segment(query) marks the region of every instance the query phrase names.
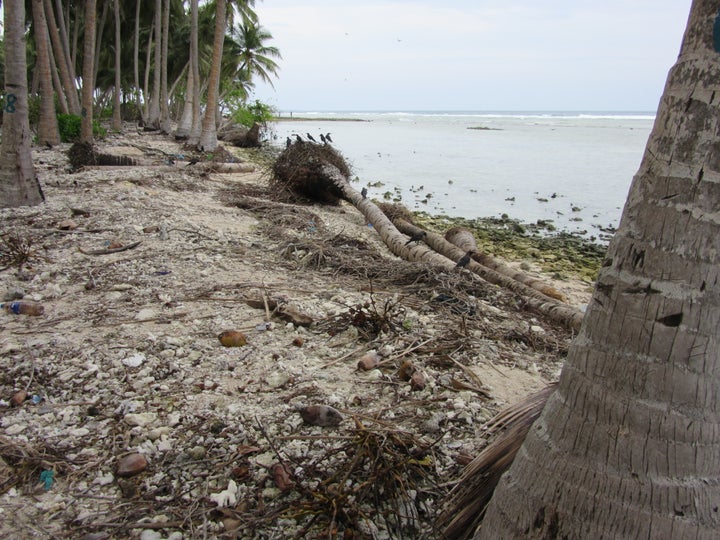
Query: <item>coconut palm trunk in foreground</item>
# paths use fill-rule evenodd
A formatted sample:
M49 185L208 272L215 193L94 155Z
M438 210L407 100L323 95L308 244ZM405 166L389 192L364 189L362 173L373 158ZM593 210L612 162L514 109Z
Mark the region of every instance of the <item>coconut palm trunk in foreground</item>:
M31 136L28 117L27 80L26 61L26 45L24 37L25 17L24 0L11 0L3 3L4 11L5 83L5 92L3 106L2 142L0 149L0 208L40 204L44 199L41 189L34 172L30 148Z
M618 231L613 240L578 338L573 343L556 390L496 490L476 538L673 538L717 538L720 533L720 310L720 106L720 0L694 0L679 59L670 72L654 126L639 171L633 181Z

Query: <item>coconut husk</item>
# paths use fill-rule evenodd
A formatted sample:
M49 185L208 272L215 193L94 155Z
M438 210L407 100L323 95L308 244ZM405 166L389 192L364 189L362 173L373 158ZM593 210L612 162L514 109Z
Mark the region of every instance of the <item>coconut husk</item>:
M326 204L339 204L340 200L344 198L342 192L328 176L324 168L328 165L335 167L347 180L350 176L350 168L342 155L330 145L320 144L304 141L298 141L286 148L278 157L272 168L273 175L270 182L272 187L286 189L297 196Z

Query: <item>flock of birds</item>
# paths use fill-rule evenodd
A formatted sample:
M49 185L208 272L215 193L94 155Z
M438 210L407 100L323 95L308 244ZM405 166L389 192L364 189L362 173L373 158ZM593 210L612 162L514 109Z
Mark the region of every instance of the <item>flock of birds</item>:
M333 143L330 133L322 134L322 132L319 136L323 144L329 144ZM306 136L309 142L317 143L316 139L309 133L306 133ZM288 148L294 143L289 135L286 139L286 148ZM304 142L300 134L293 134L296 138L298 143Z

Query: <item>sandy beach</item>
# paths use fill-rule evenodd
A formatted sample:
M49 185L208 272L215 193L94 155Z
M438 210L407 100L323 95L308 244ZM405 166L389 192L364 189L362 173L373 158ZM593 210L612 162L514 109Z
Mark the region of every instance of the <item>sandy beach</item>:
M47 201L43 206L0 210L0 287L6 303L18 299L43 305L44 313L38 317L0 312L0 534L5 538L333 538L433 538L433 522L461 469L487 442L483 426L498 410L557 378L573 333L526 309L522 299L465 271L449 272L395 258L353 205L326 206L288 203L272 196L262 164L250 173L219 174L181 159L167 165L167 157L184 155L181 145L163 136L130 132L97 143L98 151L134 157L142 166L69 169L65 145L32 151ZM544 275L530 259L506 261L560 289L576 307L588 303L589 283ZM226 347L218 337L229 330L244 334L235 347ZM238 160L251 161L253 153L229 147Z

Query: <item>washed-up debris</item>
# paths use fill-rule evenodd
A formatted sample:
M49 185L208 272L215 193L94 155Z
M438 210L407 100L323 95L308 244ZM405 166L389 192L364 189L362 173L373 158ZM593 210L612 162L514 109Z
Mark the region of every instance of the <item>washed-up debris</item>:
M146 457L142 454L134 453L125 456L119 459L116 470L116 475L119 477L132 477L142 472L147 468L148 464Z
M325 405L308 405L297 409L306 424L324 427L330 427L339 425L342 421L343 418L341 413L332 407Z
M225 347L241 347L247 345L247 340L246 336L242 332L234 330L227 330L222 332L217 336L221 344Z

